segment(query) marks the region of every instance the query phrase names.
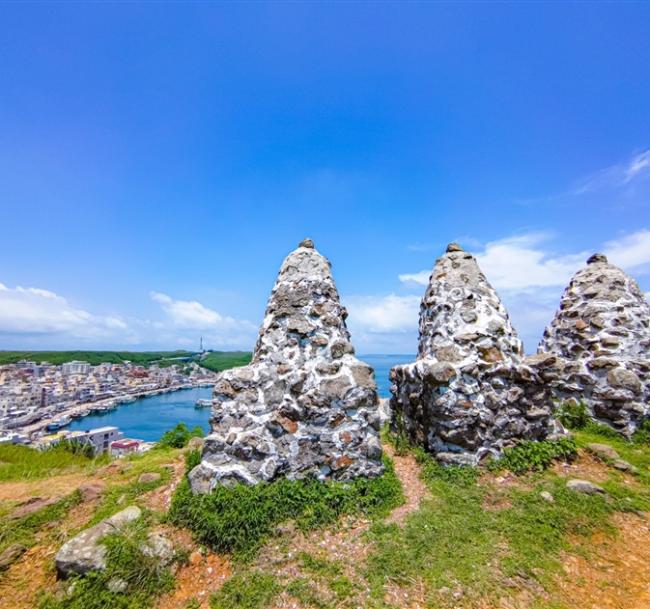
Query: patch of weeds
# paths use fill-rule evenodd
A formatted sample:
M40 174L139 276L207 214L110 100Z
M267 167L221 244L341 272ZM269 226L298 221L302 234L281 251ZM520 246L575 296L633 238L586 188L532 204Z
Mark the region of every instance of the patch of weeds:
M349 598L354 593L354 586L351 580L344 576L338 576L329 581L329 588L336 596L339 601Z
M147 535L147 519L141 519L127 527L120 533L107 536L103 541L107 549L107 567L105 571L91 573L81 577L76 577L64 584L65 589L56 593L46 592L40 600L39 609L144 609L150 607L157 596L172 589L174 581L169 568L163 567L158 559L144 554L141 549Z
M81 493L76 491L53 504L19 519L4 518L0 523L0 551L12 544L17 543L26 547L34 545L36 535L40 529L46 525L61 519L67 514L70 509L81 502Z
M228 487L220 486L208 494L194 496L186 479L179 484L173 498L169 514L172 522L191 529L200 541L218 552L229 552L240 558L250 558L281 522L294 519L301 529L306 530L335 522L343 514L361 513L373 518L384 516L403 501L401 486L390 461L385 459L386 472L375 479L358 478L346 483L340 482L322 482L315 480L290 481L285 479L250 486L242 484Z
M251 571L235 575L225 582L220 590L213 594L210 600L211 609L265 609L281 591L281 587L274 576L258 571Z
M328 578L334 577L340 575L342 571L341 564L324 558L317 557L302 551L298 556L298 559L303 569L313 574Z
M523 441L513 447L505 449L503 455L499 460L491 462L489 467L493 470L507 469L516 474L522 474L529 471L544 471L553 461L558 460L570 461L574 459L577 453L577 447L573 438L564 437L556 441Z
M199 600L195 597L188 599L183 608L184 609L200 609L200 604Z
M581 429L586 433L597 435L602 438L606 438L610 440L621 440L627 442L625 436L607 425L591 420Z
M584 428L591 420L591 416L588 410L586 403L582 401L567 400L560 403L557 407L554 413L555 418L567 429L575 430Z
M300 602L301 605L312 607L315 609L328 609L333 605L328 601L323 599L313 582L301 577L302 578L296 578L289 582L285 588L286 592Z

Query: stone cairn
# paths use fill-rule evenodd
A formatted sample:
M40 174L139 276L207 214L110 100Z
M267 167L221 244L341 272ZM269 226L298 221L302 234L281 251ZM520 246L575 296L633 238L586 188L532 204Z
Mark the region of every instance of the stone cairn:
M260 329L251 365L222 372L214 388L210 436L206 438L201 463L190 472L189 479L194 493L210 492L216 485L227 485L239 482L251 484L283 477L293 480L307 478L347 480L360 476L371 477L382 473L381 448L378 436L379 425L378 400L372 368L356 359L345 322L348 313L341 304L332 276L330 262L315 250L311 240L305 239L284 261L268 302L264 320Z
M546 330L539 346L539 353L558 356L557 369L551 380L555 398L559 400L584 401L596 419L628 435L636 429L639 420L650 415L650 306L635 281L620 269L609 263L603 254L594 254L587 262L587 266L576 273L563 294L558 312Z
M543 370L547 358L538 356L524 358L521 343L498 296L480 270L474 257L455 244L450 244L445 255L436 262L420 310L418 358L414 363L395 367L391 371L391 389L392 429L433 453L443 463L475 464L488 455L499 456L503 449L522 439L543 439L562 430L552 419L550 394L543 381Z

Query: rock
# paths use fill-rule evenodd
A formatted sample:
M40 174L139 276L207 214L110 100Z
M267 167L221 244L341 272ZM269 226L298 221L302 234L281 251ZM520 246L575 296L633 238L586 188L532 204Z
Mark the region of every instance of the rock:
M125 592L128 586L127 582L121 579L117 578L112 578L107 584L106 586L109 591L114 594L117 594Z
M146 472L141 474L138 478L138 483L144 484L156 482L161 479L161 474L157 472Z
M105 491L106 485L103 481L99 480L94 480L96 481L87 482L80 485L78 489L81 494L82 500L86 502L94 501L100 497Z
M200 564L203 560L203 555L198 550L194 550L196 551L191 552L188 559L190 564L192 565L196 565Z
M600 494L606 494L603 488L589 481L578 479L572 479L567 482L566 486L571 490L581 493L589 495Z
M205 443L205 438L201 437L191 437L188 443L188 448L191 450L202 450L203 447Z
M617 459L612 463L612 467L620 471L632 473L638 473L637 468L633 466L629 463L621 459Z
M175 554L174 546L170 540L162 534L157 532L150 532L147 538L147 542L140 546L140 550L144 556L151 558L156 558L162 566L167 566L173 561Z
M284 477L292 480L313 477L320 479L349 480L358 476L371 477L383 472L378 434L380 418L374 373L370 367L356 359L345 321L347 313L341 303L331 273L331 264L315 249L312 240L305 240L284 261L270 296L251 362L248 366L226 371L220 374L214 389L211 432L205 440L201 463L190 472L189 477L193 493L207 493L217 485L252 484Z
M498 296L479 268L476 259L456 244L450 244L445 254L435 264L420 309L418 356L415 362L393 368L391 372L391 425L394 431L405 433L410 440L436 455L441 462L468 465L477 464L490 456L498 457L504 448L521 439L542 439L563 431L553 420L547 377L559 374L560 364L554 355L524 358L521 343Z
M12 544L3 550L0 554L0 572L6 569L17 560L21 557L24 552L28 549L20 544Z
M604 444L596 443L591 443L586 445L586 449L590 452L594 454L598 457L605 461L619 459L619 455L617 451L612 447L608 445Z
M141 515L141 510L136 506L130 506L107 519L83 531L65 543L55 557L55 561L58 574L62 577L67 577L75 574L82 575L94 570L103 570L106 566L106 547L100 543L101 539L110 534L121 532L129 523L138 519Z
M549 503L554 503L555 500L553 496L550 492L546 491L542 491L541 493L540 491L540 497L544 500Z
M32 497L22 503L10 514L9 519L14 520L24 518L30 515L54 504L62 499L59 497L46 498L36 497Z
M640 421L650 415L650 381L644 373L650 360L650 306L635 281L620 269L610 264L602 254L594 254L587 262L587 266L576 273L563 294L558 312L547 328L538 349L539 353L551 353L563 358L572 374L561 374L550 380L554 398L560 401L572 399L585 402L592 416L598 420L629 436L634 432Z

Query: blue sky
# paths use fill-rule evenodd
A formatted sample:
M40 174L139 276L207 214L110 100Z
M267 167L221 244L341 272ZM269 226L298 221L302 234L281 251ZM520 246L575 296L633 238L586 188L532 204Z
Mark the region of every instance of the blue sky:
M567 282L591 252L603 250L650 292L650 3L466 3L55 4L0 4L0 348L172 348L196 346L201 334L211 348L251 348L282 258L306 235L331 259L339 290L350 311L350 325L358 352L416 352L418 304L428 272L449 241L458 240L474 253L505 302L530 352L534 350Z

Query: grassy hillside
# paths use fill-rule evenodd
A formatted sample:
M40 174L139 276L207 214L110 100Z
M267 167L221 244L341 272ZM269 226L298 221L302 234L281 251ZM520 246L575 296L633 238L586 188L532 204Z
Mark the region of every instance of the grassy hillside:
M135 352L121 351L0 351L0 365L12 364L22 360L34 361L38 363L46 362L57 365L76 360L88 362L93 365L104 363L122 363L126 361L145 366L155 363L163 366L181 362L185 360L193 360L209 370L220 371L230 368L245 365L250 362L251 354L247 352L233 351L234 352L220 351L210 352L201 360L198 353L187 351L170 351Z
M195 353L180 350L177 351L139 352L117 351L0 351L0 365L11 364L23 360L34 361L38 363L45 362L57 365L76 360L88 362L93 365L104 363L121 363L128 361L138 364L146 365L163 360L188 357L193 357Z
M218 372L235 367L243 366L247 364L251 361L251 352L240 352L236 351L230 352L219 352L215 351L210 353L199 362L202 366L210 370Z

